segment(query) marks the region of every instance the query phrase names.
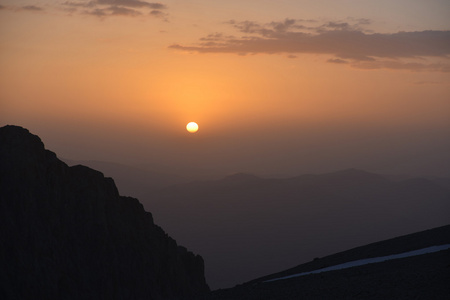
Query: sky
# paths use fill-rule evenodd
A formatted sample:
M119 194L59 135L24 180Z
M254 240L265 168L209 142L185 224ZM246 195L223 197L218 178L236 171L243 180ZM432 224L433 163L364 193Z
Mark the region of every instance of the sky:
M450 2L446 0L400 0L394 1L338 0L249 0L245 1L171 0L157 2L134 0L0 0L0 126L11 124L23 126L41 137L47 147L63 158L78 160L102 160L134 165L157 165L216 170L220 173L244 172L280 176L354 168L384 173L450 176ZM187 133L184 126L191 121L198 122L200 129L196 134Z

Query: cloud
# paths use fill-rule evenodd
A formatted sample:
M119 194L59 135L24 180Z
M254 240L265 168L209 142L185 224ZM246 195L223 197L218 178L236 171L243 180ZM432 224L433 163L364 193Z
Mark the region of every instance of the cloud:
M63 3L64 6L81 7L95 7L96 5L96 1L83 2L79 2L67 1Z
M8 6L0 5L0 10L7 10L15 12L28 11L37 12L41 12L45 10L41 7L33 5L29 5L18 7L20 6Z
M153 9L164 9L167 7L166 6L160 3L150 3L145 1L131 0L97 0L96 3L102 5L124 6L131 7L139 7L137 8L143 7L147 7Z
M135 0L93 0L91 1L67 1L62 4L66 7L71 7L73 13L78 8L84 8L81 13L92 15L99 17L118 16L130 16L132 17L144 15L144 13L151 16L156 17L166 16L163 10L167 9L166 4Z
M163 12L164 11L158 10L153 10L149 12L150 15L154 17L167 17L168 14Z
M348 64L348 61L341 59L338 58L334 59L329 59L326 61L330 63L341 64Z
M136 10L123 7L115 6L110 6L106 8L97 8L92 10L88 10L84 13L100 17L111 16L137 16L142 15L142 13Z
M407 32L385 33L373 33L364 29L364 26L372 22L366 19L358 19L352 23L346 22L328 22L311 27L301 20L286 19L283 21L264 24L250 21L237 22L233 21L226 22L244 35L239 37L227 36L216 33L200 39L197 44L190 46L175 44L168 47L174 49L202 53L268 54L286 54L291 55L304 53L309 54L321 54L335 56L328 62L335 63L349 63L356 68L369 69L385 68L398 70L405 69L423 71L435 71L448 72L449 68L448 60L450 53L450 31L438 31L434 30ZM428 57L440 58L446 62L428 64L421 61ZM416 59L422 62L404 62L404 59Z
M35 11L43 11L43 8L37 6L31 5L27 5L29 6L24 6L20 8L24 10Z
M407 62L388 60L382 61L384 60L378 60L371 62L356 62L352 64L353 67L363 69L382 69L407 70L420 71L443 72L450 72L450 64L446 63L428 63Z

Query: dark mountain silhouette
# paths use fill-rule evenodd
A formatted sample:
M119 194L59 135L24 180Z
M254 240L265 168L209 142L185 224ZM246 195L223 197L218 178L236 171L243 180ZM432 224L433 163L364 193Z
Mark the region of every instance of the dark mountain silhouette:
M172 186L150 194L142 198L143 205L153 212L157 221L174 237L188 247L202 254L208 262L205 270L211 288L229 287L263 275L272 273L318 256L322 256L361 245L450 223L450 190L430 180L421 178L392 181L380 175L354 169L331 173L316 175L312 174L282 179L259 178L252 175L239 174L219 180L194 182Z
M274 281L270 280L301 273L308 272L352 261L398 254L434 246L450 244L450 225L436 228L359 247L324 257L316 258L309 262L290 269L253 280L230 289L214 291L209 299L251 300L325 299L447 299L450 292L448 281L450 277L450 249L444 250L438 252L359 266L351 268L312 274Z
M81 165L69 167L58 159L54 153L45 149L40 139L23 128L15 126L0 127L0 299L201 299L201 295L210 291L205 281L203 259L180 246L159 227L154 224L151 213L145 211L137 199L120 196L112 179L104 177L102 173Z

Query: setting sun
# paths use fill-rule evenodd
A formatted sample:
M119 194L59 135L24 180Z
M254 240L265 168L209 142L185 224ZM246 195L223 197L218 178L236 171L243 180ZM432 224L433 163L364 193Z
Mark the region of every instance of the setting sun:
M195 133L198 131L198 127L199 128L197 123L193 122L189 122L186 126L187 131L191 133Z

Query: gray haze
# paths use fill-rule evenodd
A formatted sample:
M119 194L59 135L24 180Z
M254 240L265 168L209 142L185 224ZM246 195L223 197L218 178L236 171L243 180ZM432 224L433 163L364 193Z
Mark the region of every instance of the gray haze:
M30 131L41 136L48 148L53 149L61 158L83 161L90 160L112 162L157 172L192 178L215 178L239 172L244 172L273 177L293 176L308 173L326 172L350 168L356 168L384 174L407 175L420 175L446 177L450 176L450 126L443 125L430 128L425 127L389 126L384 127L332 124L316 126L310 125L274 124L267 128L255 128L238 131L220 131L214 132L200 126L200 131L193 135L181 131L171 135L120 124L106 124L102 125L82 124L78 127L65 125L53 127L49 124L35 123L28 127Z

